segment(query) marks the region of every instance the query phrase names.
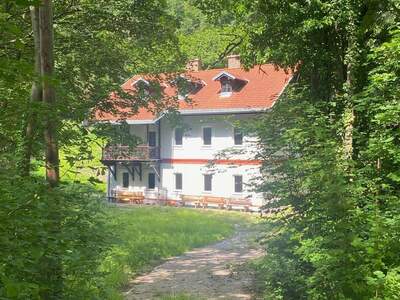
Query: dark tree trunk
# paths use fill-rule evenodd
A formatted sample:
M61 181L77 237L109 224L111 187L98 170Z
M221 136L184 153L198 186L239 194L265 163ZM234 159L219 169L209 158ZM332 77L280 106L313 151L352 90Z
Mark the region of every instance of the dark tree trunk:
M46 178L50 186L53 187L57 186L59 182L59 164L58 147L56 135L56 125L57 123L55 103L55 96L53 84L53 71L54 67L53 48L53 35L52 4L50 0L43 0L40 10L40 47L41 73L43 80L42 85L43 95L43 101L46 105L44 118L45 122L44 134L45 142L46 172Z
M42 95L45 108L42 115L44 123L45 157L46 179L49 185L48 198L48 206L47 225L49 238L47 248L41 262L41 281L46 283L47 287L41 291L41 299L48 300L63 299L63 277L61 249L60 240L61 226L60 199L58 193L53 189L59 185L59 158L57 138L57 111L53 79L54 73L53 40L53 23L52 0L42 0L39 10L40 24L40 52L42 83Z
M37 107L36 103L41 102L42 100L42 88L40 82L41 73L40 42L39 12L39 6L32 6L30 9L32 28L33 33L34 49L34 74L35 76L34 81L32 84L30 100L30 104L28 108L26 123L25 134L23 141L23 149L22 158L20 164L21 176L29 176L30 174L31 161L33 145L36 134L37 124Z

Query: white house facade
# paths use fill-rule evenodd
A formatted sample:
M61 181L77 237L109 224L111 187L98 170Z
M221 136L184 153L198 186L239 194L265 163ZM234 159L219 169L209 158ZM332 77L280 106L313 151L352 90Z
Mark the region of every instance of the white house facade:
M228 67L223 69L201 70L201 63L197 60L191 62L188 80L192 87L185 97L190 98L190 102L179 100L179 122L172 122L164 115L155 115L145 110L140 110L138 114L125 120L130 126L130 132L142 141L140 145L129 147L122 145L108 145L103 151L102 162L108 167L107 190L109 198L118 191L132 192L136 195L142 194L145 199L152 199L178 202L193 197L211 199L228 202L220 199L246 199L255 207L262 206L262 197L254 191L254 184L260 175L260 161L256 160L257 146L256 140L240 130L239 122L251 119L271 108L290 80L291 75L270 65L262 65L247 71L241 70L239 56L230 56L228 60ZM146 76L135 76L123 84L123 88L133 88L140 82L146 87ZM97 121L118 123L118 116L100 112L96 114ZM167 87L167 93L179 93L172 87Z

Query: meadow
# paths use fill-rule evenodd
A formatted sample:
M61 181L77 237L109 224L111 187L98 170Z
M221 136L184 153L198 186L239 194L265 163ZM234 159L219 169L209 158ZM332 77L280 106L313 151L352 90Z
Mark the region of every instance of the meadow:
M159 263L166 258L179 255L191 249L215 242L230 236L233 232L236 226L244 226L253 221L252 217L241 213L217 211L164 207L145 207L123 208L112 207L107 209L107 220L109 228L113 233L113 245L101 264L101 270L106 274L104 278L108 293L108 299L121 299L120 292L136 274L142 272Z

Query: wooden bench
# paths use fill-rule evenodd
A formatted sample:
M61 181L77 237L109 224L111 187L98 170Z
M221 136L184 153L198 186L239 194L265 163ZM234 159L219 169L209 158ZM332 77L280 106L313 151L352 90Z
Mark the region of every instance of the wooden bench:
M249 211L252 204L251 200L246 198L230 198L228 199L226 204L228 209L232 209L234 206L239 207L244 207L242 208L246 211Z
M117 190L116 193L116 198L118 202L123 203L129 203L142 204L144 200L144 196L142 192L136 192L120 190Z
M198 207L202 206L203 201L203 197L201 196L184 195L180 195L183 207L184 206L187 204L190 204L196 206L194 207Z
M221 209L225 208L225 204L226 204L225 198L221 197L209 196L205 196L203 199L202 205L204 209L205 208L208 207L209 204L213 204L219 206L217 207Z

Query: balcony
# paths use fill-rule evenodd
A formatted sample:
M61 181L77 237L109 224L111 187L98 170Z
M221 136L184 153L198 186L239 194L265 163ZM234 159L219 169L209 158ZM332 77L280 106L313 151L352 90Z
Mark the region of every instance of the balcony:
M160 158L160 154L159 147L153 147L146 145L131 146L119 145L111 145L104 148L102 152L102 162L121 161L148 161L157 160Z

